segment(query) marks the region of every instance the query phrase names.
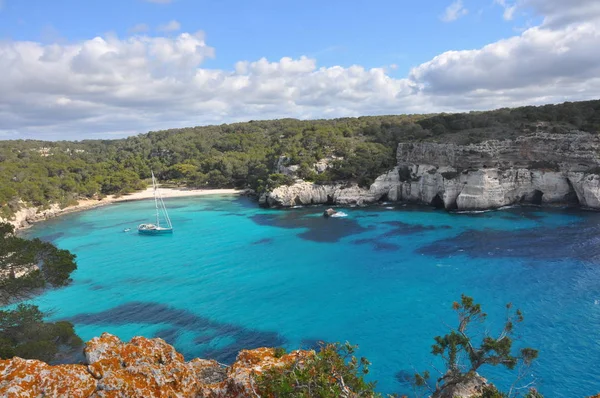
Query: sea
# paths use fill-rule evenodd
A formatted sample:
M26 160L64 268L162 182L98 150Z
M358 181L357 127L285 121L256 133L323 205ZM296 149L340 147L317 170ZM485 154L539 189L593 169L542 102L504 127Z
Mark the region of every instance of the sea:
M23 232L26 237L38 237L76 254L78 267L69 286L48 291L30 301L48 313L51 320L70 320L84 341L108 331L126 341L134 336L161 337L189 359L200 356L231 364L240 350L264 346L313 349L327 342L348 342L359 346L357 353L372 362L367 380L377 380L377 392L414 395L409 380L414 373L428 370L436 378L442 363L430 353L435 337L449 332L458 322L452 306L463 294L473 297L488 315L486 323L468 329L477 343L484 334L499 334L505 322L508 302L523 312L524 321L515 325L515 346L539 349L539 358L530 368L508 371L489 366L480 369L481 374L505 390L531 383L548 397L584 397L600 392L600 213L566 208L517 207L477 213L451 213L422 206L383 204L370 207L339 207L346 217L323 218L324 206L304 207L286 210L262 209L250 198L223 195L165 200L174 228L173 235L153 236L138 235L136 225L153 221L154 201L140 201L115 204L42 222Z

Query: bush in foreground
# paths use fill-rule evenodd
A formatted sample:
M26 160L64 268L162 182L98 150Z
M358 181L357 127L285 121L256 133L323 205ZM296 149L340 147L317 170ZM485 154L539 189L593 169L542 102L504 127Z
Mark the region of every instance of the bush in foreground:
M82 340L75 334L72 323L64 321L49 323L43 321L44 315L36 305L18 304L15 310L0 311L0 359L8 359L16 356L27 359L37 359L47 362L53 362L59 352L66 352L80 348L83 344Z
M257 392L262 397L274 397L281 398L292 397L304 398L319 397L323 398L356 397L380 397L374 391L375 383L365 381L364 377L368 372L368 368L370 364L366 358L356 358L354 354L357 347L348 343L344 344L335 343L323 345L317 353L311 358L295 362L283 368L273 368L257 377Z

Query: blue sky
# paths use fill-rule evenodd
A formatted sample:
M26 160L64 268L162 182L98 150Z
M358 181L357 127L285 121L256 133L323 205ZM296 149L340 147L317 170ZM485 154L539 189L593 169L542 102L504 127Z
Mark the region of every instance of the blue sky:
M52 139L125 136L150 130L201 124L285 117L309 118L421 112L462 111L600 97L600 57L588 50L600 44L600 6L596 0L513 0L345 1L121 0L0 0L0 103L0 139L31 137Z
M239 60L254 60L264 57L270 60L277 60L285 56L295 58L304 55L317 57L321 66L360 64L368 68L397 64L396 75L406 75L411 67L426 61L445 51L478 48L486 44L515 34L515 29L526 22L521 18L508 23L502 19L502 8L491 1L464 1L464 6L473 9L458 22L448 23L440 19L450 2L442 0L416 2L399 0L371 1L285 1L263 0L248 1L216 0L175 0L169 3L157 3L141 0L57 0L5 0L6 4L0 16L0 38L14 40L30 40L43 42L84 40L109 33L124 37L131 35L134 27L143 24L149 28L146 33L156 36L166 35L159 27L176 20L184 31L204 31L211 46L216 47L216 58L206 63L206 67L229 69Z

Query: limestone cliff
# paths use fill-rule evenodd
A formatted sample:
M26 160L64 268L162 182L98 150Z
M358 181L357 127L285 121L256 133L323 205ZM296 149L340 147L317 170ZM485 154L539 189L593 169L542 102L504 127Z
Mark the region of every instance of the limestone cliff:
M268 206L290 207L296 205L319 204L359 205L382 201L401 201L421 203L451 210L483 210L521 203L542 204L570 204L590 208L600 208L600 137L587 133L576 132L568 134L551 134L543 133L520 137L514 140L488 141L479 144L463 145L432 143L399 143L397 150L397 167L376 179L368 190L352 184L339 184L319 185L303 182L290 186L279 187L261 197L261 203Z
M27 360L16 357L9 360L0 360L0 396L13 398L30 397L119 397L128 398L183 397L230 398L255 397L252 376L273 367L284 366L314 354L312 351L295 351L276 359L273 349L265 348L241 351L231 367L223 367L213 360L195 359L185 363L183 356L163 340L135 337L128 343L123 343L115 336L106 333L86 343L85 352L86 364L51 366L37 360Z

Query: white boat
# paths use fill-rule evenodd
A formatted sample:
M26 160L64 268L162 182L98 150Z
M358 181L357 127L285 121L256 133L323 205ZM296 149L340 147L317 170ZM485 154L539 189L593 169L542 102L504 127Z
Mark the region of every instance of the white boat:
M148 223L138 225L138 231L140 234L153 235L168 234L173 232L172 224L167 212L166 208L153 172L152 173L152 179L156 211L156 224ZM161 212L164 220L163 225L161 225Z

